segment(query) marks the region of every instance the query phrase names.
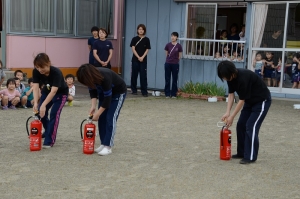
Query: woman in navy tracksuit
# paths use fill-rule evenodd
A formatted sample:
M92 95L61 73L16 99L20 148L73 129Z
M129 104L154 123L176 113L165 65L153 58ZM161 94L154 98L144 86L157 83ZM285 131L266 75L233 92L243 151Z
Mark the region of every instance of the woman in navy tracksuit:
M101 67L95 67L89 64L85 64L80 66L77 72L77 77L79 82L89 87L89 91L91 99L91 108L89 112L93 116L93 120L96 121L98 120L98 125L101 145L94 151L102 156L112 154L112 150L111 148L114 144L114 138L116 131L116 124L118 117L126 96L127 90L126 84L122 78L117 74L113 71L109 69ZM98 105L98 109L96 109L97 97L99 102Z
M39 53L34 59L33 80L33 90L34 100L33 111L35 112L39 111L39 114L45 130L44 136L45 138L43 145L44 149L50 148L55 144L56 138L60 117L60 115L68 96L68 87L64 79L64 77L60 69L53 66L51 66L51 62L47 54L43 53ZM40 83L44 85L41 92L42 94L39 101L39 91ZM50 118L48 118L48 113L51 107Z
M261 125L268 111L271 104L271 97L270 92L266 85L260 77L250 70L244 69L237 69L233 63L229 61L222 61L218 66L218 75L221 80L227 81L229 91L227 109L226 113L222 117L222 121L225 121L228 127L232 125L234 118L241 109L241 113L236 127L237 135L237 154L233 155L232 158L241 158L240 164L247 164L256 162L259 148L259 141L258 136ZM239 95L239 101L232 113L230 113L234 99L234 91Z

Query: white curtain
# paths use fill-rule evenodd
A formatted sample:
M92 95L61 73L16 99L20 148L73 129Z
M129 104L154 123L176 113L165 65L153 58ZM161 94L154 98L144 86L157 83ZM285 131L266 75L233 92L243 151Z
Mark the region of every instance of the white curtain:
M253 24L254 24L253 31L253 41L252 46L257 48L261 46L262 38L263 38L266 21L267 17L268 9L268 5L264 4L255 4L254 11L255 9L255 14L254 12L255 17L254 20L255 20ZM252 58L252 60L254 60L257 52L255 51L253 51ZM252 65L252 70L253 68L253 63Z
M54 28L53 29L54 25L53 20L54 19L53 15L54 11L54 1L52 0L35 0L34 3L34 31L39 32L53 32Z
M59 34L74 34L73 26L74 20L74 8L75 4L74 0L58 0L57 3L57 10L56 8L57 16L56 15L57 33Z
M78 16L77 20L78 26L78 34L82 36L91 36L91 32L90 31L92 27L97 25L96 22L96 16L97 0L78 0Z
M31 32L31 15L27 13L32 13L31 6L31 0L21 0L23 1L17 0L10 0L10 31L13 32Z

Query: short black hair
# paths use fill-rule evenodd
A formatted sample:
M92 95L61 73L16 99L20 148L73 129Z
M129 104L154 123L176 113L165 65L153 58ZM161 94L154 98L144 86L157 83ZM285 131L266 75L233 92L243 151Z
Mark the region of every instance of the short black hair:
M222 30L220 34L222 35L225 31L228 35L228 33L227 30Z
M93 26L91 29L91 34L93 31L97 31L98 33L99 29L97 26Z
M143 24L139 24L137 27L137 34L139 34L138 31L139 28L142 28L144 31L143 35L146 35L146 26Z
M75 76L71 74L67 74L65 77L65 79L69 78L73 78L73 81L75 81Z
M296 57L298 60L300 58L300 54L299 53L295 53L294 55L293 53L293 57Z
M16 77L12 78L16 81L16 80L20 80L20 79Z
M258 52L257 51L256 56L259 55L261 55L261 57L263 53L262 52Z
M14 73L15 78L17 73L22 73L22 74L24 73L20 70L16 70Z
M99 28L99 33L101 31L105 33L106 34L105 38L109 37L108 36L108 33L106 29L104 28Z
M237 70L234 64L230 61L224 61L220 62L217 68L218 76L221 80L222 82L224 77L225 78L227 79L225 80L230 80L232 76L237 74Z
M274 52L268 51L266 51L266 55L267 53L272 55L273 56L274 56Z
M33 83L33 78L28 78L28 83L29 85L32 81Z
M235 23L233 23L230 27L230 32L232 28L235 27L238 31L238 25Z
M179 36L178 32L172 32L171 35L178 37Z
M11 83L15 84L16 87L16 85L15 78L9 78L7 81L6 86L8 89L8 85Z

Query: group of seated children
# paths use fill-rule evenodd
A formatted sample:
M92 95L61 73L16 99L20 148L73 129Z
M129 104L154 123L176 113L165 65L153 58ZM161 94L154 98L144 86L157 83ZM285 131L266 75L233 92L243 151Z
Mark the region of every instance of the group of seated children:
M234 46L231 44L225 44L223 45L222 46L222 50L221 52L217 51L215 53L215 59L221 60L238 61L242 61L244 58L244 44L239 44L237 48L232 50L231 52L231 48Z
M215 59L222 60L238 61L242 61L244 58L244 43L239 43L237 46L237 43L233 43L229 41L225 41L228 40L228 35L227 30L222 30L220 34L220 40L224 40L224 42L220 42L220 43L218 46L218 51L215 52ZM245 41L245 25L242 25L241 29L242 28L240 33L239 33L237 39L238 37L240 41Z
M23 72L20 70L16 70L14 73L15 78L11 78L7 80L6 84L6 88L2 90L0 90L0 100L2 107L3 110L14 109L16 109L16 107L24 108L33 107L34 100L33 99L33 79L31 78L28 79L28 85L30 86L26 87L23 83L20 82L23 80ZM66 74L65 80L69 88L68 104L69 106L73 106L73 102L75 94L75 89L74 82L75 78L72 74L68 74L67 76ZM39 96L38 96L40 99L41 94L39 91ZM0 62L1 66L3 65ZM43 86L42 84L41 87Z
M281 75L282 65L284 68L283 67L285 73L286 72L290 77L293 84L293 88L299 88L300 90L300 54L296 52L293 56L293 60L292 64L287 64L286 60L287 60L285 57L285 63L283 66L282 61L282 57L279 57L277 63L275 63L273 59L275 53L271 52L265 52L265 58L263 58L263 54L259 51L256 55L255 59L253 62L253 66L257 75L262 78L266 81L267 86L272 87L277 87L280 85L281 79Z

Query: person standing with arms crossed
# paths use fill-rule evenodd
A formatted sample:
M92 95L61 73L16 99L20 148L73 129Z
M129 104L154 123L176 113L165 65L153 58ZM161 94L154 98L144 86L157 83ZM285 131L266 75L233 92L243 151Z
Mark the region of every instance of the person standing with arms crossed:
M259 141L258 136L261 125L268 111L271 104L271 97L270 92L263 80L252 71L245 69L237 69L233 63L229 61L222 61L218 66L217 70L218 72L218 77L223 81L227 81L229 93L228 98L227 111L222 117L222 121L225 121L227 128L231 126L235 117L241 109L241 113L236 127L237 137L237 154L231 156L232 158L241 159L240 164L248 164L256 162L259 148ZM235 91L239 97L239 101L232 113L230 113L233 105Z
M132 38L130 45L132 49L133 54L132 59L131 83L131 85L132 94L137 96L137 79L139 73L140 75L140 83L142 95L145 97L148 97L147 84L147 55L149 51L150 48L151 50L150 42L149 38L145 36L146 34L146 28L144 24L139 24L137 27L137 32L138 36Z
M181 57L182 51L182 47L178 42L177 44L178 33L176 32L172 32L171 37L171 42L168 43L165 47L166 56L165 69L165 94L166 98L176 98L177 93L178 89L177 84L179 69L179 61ZM171 74L172 76L172 88L170 92L170 90Z
M111 66L110 61L112 57L113 51L113 47L111 41L110 41L106 39L108 35L107 31L103 28L100 28L99 31L99 40L95 41L93 45L93 54L95 59L94 64L95 67L105 67L111 69Z

